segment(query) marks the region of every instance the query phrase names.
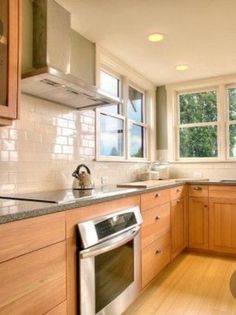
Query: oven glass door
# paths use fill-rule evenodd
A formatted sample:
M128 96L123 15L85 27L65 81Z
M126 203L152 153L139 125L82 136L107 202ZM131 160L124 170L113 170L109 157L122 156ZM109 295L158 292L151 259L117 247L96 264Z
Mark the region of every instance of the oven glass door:
M96 314L112 301L126 289L134 280L134 240L132 240L127 243L117 248L107 252L99 255L95 257L95 295L96 299L95 304Z

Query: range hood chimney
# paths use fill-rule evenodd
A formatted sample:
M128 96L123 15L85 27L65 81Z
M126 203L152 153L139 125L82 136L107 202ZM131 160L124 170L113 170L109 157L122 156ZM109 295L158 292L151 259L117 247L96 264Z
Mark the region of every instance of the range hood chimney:
M120 99L111 97L101 90L70 74L70 34L71 30L70 23L70 13L53 0L33 0L33 64L34 70L28 73L22 75L22 81L21 85L23 93L34 96L39 98L75 108L79 110L111 105L120 103Z

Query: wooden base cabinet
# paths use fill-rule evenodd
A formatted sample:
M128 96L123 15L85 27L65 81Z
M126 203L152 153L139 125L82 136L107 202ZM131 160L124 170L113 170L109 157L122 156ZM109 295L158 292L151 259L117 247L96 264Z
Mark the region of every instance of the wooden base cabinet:
M10 260L0 264L0 315L11 314L17 315L30 314L40 315L47 313L61 303L66 300L66 252L65 241L61 242Z
M216 199L210 200L209 215L209 241L210 249L216 251L220 252L236 254L236 201L227 201L224 199Z
M141 254L142 258L142 289L170 262L170 192L169 188L164 190L151 192L141 195L141 208L143 220L143 223L141 231L141 244L142 250Z
M190 248L203 249L207 249L209 248L208 243L208 198L204 197L190 197L189 199L188 216L188 225L189 225L188 229L189 233L188 232L189 246Z
M173 259L182 251L186 248L187 244L187 230L186 203L186 198L180 198L182 199L172 200L171 203L171 259Z

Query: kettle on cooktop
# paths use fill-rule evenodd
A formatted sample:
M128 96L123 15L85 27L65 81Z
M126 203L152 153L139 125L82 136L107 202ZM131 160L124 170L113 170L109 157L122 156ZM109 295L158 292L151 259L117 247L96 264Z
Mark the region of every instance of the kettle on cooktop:
M81 189L79 190L93 189L93 187L91 177L91 172L89 168L84 164L79 164L76 169L72 174L73 178L74 176L75 178L73 182L73 189Z

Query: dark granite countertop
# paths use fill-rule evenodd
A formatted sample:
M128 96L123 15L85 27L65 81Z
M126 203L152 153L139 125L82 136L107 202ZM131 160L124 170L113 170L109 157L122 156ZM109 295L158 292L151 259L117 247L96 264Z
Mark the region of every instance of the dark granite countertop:
M0 197L0 224L48 214L83 207L111 200L137 195L144 193L173 187L181 185L181 182L175 183L173 180L168 183L166 182L161 183L154 187L148 188L124 188L108 187L110 189L96 190L94 194L90 196L85 196L75 199L70 198L70 193L65 193L64 200L58 202L52 202L57 198L61 200L64 198L61 196L62 192L70 192L73 190L61 190L46 192L8 196L7 198L13 198L17 196L19 198L33 198L34 201L22 200L6 199L2 194ZM45 200L41 197L45 195L50 202L40 202L35 200Z
M20 198L33 199L33 201L23 200L5 199L6 196L0 196L0 224L48 214L83 207L111 200L132 196L163 189L175 187L186 183L190 184L209 185L225 185L232 186L236 185L236 180L224 182L219 180L202 180L180 179L176 180L162 181L155 186L148 188L118 188L114 186L103 189L96 189L93 194L89 196L79 196L77 191L76 196L72 196L72 190L61 190L17 195L11 196L7 196L7 198L13 198L17 197ZM49 202L41 202L46 199Z

